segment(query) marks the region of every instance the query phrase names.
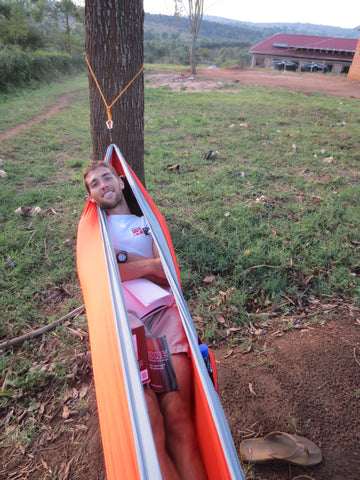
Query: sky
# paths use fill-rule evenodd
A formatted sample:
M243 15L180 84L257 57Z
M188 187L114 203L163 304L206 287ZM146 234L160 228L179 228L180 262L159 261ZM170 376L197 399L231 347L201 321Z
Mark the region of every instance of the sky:
M239 0L205 0L204 5L204 15L217 16L230 19L259 23L308 23L333 26L352 29L360 26L360 0L342 0L339 2L332 0L302 0L301 2L295 3L288 0L247 0L243 1ZM146 13L170 15L174 15L174 0L144 0L144 9Z

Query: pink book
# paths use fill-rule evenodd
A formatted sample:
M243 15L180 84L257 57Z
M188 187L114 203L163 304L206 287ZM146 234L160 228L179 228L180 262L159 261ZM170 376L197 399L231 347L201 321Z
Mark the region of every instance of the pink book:
M124 296L126 307L129 312L134 312L139 319L143 318L148 315L154 313L163 308L171 306L174 301L174 297L170 291L145 278L137 278L139 279L130 280L122 282Z

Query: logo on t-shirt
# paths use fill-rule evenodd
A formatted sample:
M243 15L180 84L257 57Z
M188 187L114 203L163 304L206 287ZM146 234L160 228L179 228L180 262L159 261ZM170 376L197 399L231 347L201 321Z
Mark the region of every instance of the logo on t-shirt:
M143 234L145 235L149 235L150 233L150 228L148 227L143 227L145 228L140 227L136 227L136 228L131 229L133 236L138 236Z

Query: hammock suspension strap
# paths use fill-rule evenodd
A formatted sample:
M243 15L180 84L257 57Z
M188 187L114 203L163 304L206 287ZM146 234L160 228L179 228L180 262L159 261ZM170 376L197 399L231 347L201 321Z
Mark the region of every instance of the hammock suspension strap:
M128 88L140 74L144 68L144 64L137 73L132 79L125 87L110 105L108 105L95 75L88 59L86 55L85 59L87 63L90 72L98 89L103 101L106 108L108 120L106 121L106 125L108 129L110 138L110 143L112 143L112 135L113 123L111 113L111 109L113 106Z

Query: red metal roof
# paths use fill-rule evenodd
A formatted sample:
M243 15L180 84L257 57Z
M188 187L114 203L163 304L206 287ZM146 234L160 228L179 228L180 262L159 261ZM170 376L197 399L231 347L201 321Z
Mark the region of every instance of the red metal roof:
M352 39L314 36L291 34L283 34L279 33L257 44L250 49L249 53L266 54L268 55L298 57L337 59L347 59L351 60L355 52L358 41L357 39Z

